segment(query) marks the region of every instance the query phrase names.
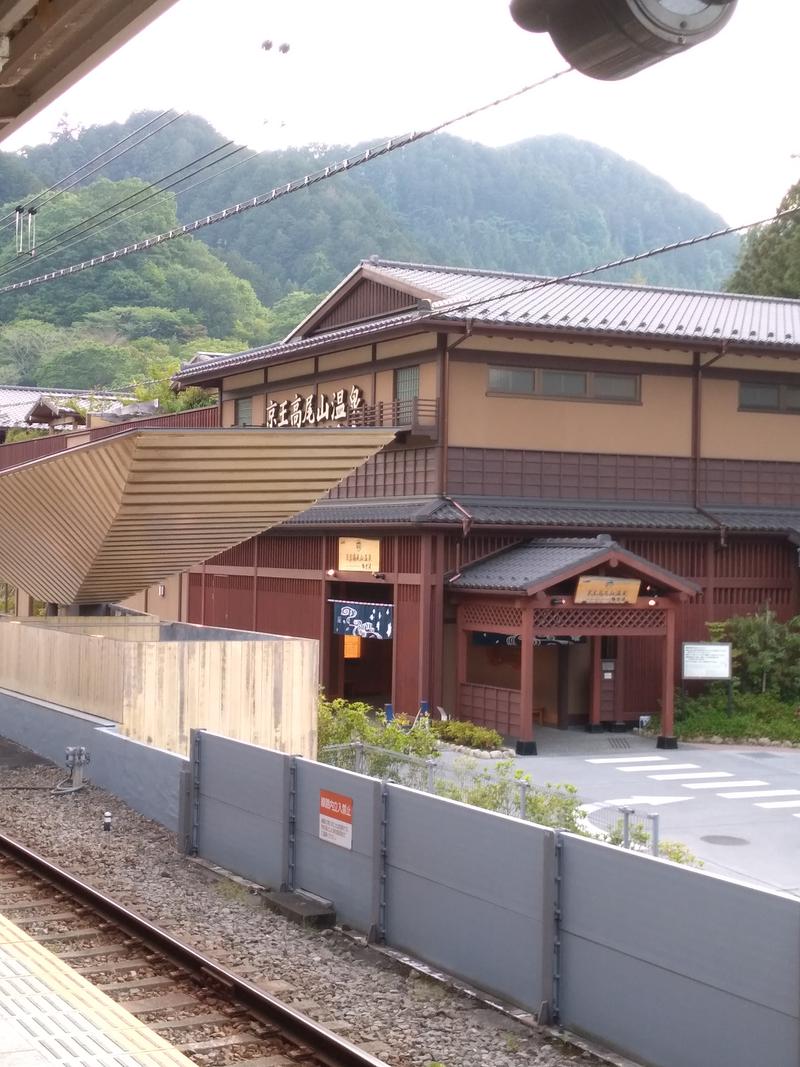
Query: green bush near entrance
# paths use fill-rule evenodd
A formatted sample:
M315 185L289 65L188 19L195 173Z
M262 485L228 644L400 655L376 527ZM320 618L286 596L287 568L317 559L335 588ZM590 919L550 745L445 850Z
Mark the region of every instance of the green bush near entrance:
M323 694L319 702L318 727L318 752L329 746L348 744L355 741L400 753L425 758L438 755L437 737L422 720L413 727L408 720L400 716L388 723L384 713L365 703L348 701L343 699L326 700Z
M451 720L447 721L435 721L431 723L431 728L437 737L444 742L485 751L494 751L502 748L504 743L502 737L497 731L483 727L468 721Z
M754 743L765 741L800 743L800 708L796 701L786 701L771 693L750 693L734 690L732 714L728 714L728 696L726 687L717 685L701 696L690 698L679 697L676 704L675 721L675 735L686 740L702 738L707 740L716 737ZM659 729L655 721L650 727Z

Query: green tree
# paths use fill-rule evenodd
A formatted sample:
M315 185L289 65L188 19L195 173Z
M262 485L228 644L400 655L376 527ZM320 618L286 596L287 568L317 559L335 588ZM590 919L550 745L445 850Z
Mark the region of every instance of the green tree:
M39 385L39 371L43 362L54 358L63 347L65 335L64 331L48 323L33 319L21 319L0 328L0 382L7 385Z
M707 624L712 640L731 642L734 676L743 693L770 693L786 699L797 699L800 695L800 615L782 624L774 612L767 607L763 612L744 616L734 616L725 621Z
M779 211L794 211L798 213L757 228L750 232L744 242L738 266L728 284L729 291L794 298L800 297L800 209L800 181L787 192L780 205Z

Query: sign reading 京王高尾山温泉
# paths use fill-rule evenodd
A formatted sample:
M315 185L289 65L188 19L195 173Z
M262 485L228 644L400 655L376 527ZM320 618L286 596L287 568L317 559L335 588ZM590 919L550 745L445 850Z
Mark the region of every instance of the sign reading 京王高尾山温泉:
M730 680L732 676L731 643L705 642L684 642L682 648L682 676L684 680Z
M320 793L319 828L319 836L321 840L326 841L343 848L352 849L352 833L353 801L351 797L322 789Z
M333 600L334 620L333 632L342 635L354 635L359 637L388 640L393 636L393 606L388 604Z
M338 571L380 572L380 540L340 537L338 548Z
M636 604L640 589L641 581L637 579L617 578L587 575L579 577L574 599L575 604L598 604L603 605L626 604Z

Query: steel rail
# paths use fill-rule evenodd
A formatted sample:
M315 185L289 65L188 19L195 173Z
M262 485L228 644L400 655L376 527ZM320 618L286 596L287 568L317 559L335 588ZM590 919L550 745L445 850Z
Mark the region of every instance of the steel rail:
M204 982L219 987L261 1021L277 1026L284 1034L310 1050L325 1067L387 1067L386 1063L363 1050L198 952L124 906L5 835L0 834L0 852L51 884L90 906L94 910Z

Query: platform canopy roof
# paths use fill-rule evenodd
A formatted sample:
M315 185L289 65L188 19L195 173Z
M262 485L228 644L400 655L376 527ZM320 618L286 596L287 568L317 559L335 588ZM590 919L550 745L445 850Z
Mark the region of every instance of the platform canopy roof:
M0 0L0 140L21 126L174 3L176 0Z
M304 510L394 438L393 429L333 429L301 430L225 429L203 430L133 430L0 472L0 576L42 601L66 605L120 601L173 574L185 570Z

